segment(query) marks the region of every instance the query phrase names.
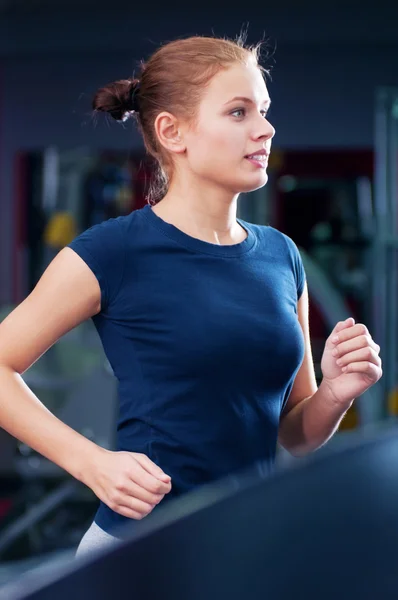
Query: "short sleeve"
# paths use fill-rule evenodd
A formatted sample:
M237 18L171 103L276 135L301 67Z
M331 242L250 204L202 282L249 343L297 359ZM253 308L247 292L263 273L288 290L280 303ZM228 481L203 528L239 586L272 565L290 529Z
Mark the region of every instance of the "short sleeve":
M301 299L300 298L303 292L306 280L306 275L302 259L298 248L294 241L288 236L284 234L284 237L287 243L289 250L290 258L292 265L295 279L296 283L297 295L297 299Z
M122 226L118 218L113 218L96 225L92 226L77 237L67 246L73 250L82 258L92 271L96 277L99 283L101 292L101 311L106 310L116 296L121 286L124 274L125 252L125 246Z

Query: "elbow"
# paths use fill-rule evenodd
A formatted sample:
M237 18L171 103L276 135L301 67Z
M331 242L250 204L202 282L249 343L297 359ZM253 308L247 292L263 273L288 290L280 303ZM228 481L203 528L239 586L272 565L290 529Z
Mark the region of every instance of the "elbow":
M310 448L300 446L296 446L288 449L289 454L295 458L302 458L310 454L315 450Z
M278 442L293 458L302 458L316 451L318 447L307 443L295 443L284 441L278 438Z
M301 458L305 456L305 455L309 453L303 447L297 446L289 446L283 445L283 447L292 457L297 458Z

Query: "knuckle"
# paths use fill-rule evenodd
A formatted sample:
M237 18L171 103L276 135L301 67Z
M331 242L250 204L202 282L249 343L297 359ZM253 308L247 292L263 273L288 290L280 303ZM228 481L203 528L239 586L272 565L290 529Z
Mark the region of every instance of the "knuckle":
M155 494L159 494L162 488L162 485L160 481L156 481L153 485L153 490Z
M113 504L113 506L116 502L116 493L115 493L111 491L108 496L108 500L109 504Z
M115 484L115 488L117 491L118 492L123 492L125 487L125 480L123 479L118 479Z
M120 500L120 493L117 491L111 491L109 495L109 500L112 504L117 506L119 504Z
M365 334L363 335L362 336L362 342L363 346L368 346L370 344L371 340L369 336Z
M368 358L372 358L373 356L373 352L371 348L369 346L366 350Z
M143 507L142 514L145 515L149 514L153 510L154 506L153 505L149 503L145 503Z
M360 329L362 334L366 335L370 335L369 334L367 327L363 324L360 325L361 329Z

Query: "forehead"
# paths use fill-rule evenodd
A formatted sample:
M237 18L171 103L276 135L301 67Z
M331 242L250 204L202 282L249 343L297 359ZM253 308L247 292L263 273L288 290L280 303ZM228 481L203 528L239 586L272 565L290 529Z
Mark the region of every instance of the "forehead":
M222 70L214 76L209 85L203 99L225 103L237 96L247 96L253 99L257 103L261 103L267 101L269 97L268 91L262 74L258 67L253 64L245 65L237 64Z

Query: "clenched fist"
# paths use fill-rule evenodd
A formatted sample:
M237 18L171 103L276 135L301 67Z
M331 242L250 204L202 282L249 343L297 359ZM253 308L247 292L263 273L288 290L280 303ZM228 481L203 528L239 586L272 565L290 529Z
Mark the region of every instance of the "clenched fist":
M140 520L149 514L171 489L171 478L166 474L144 454L122 451L114 452L99 447L91 468L84 474L83 483L90 487L96 496L114 511L128 518Z

